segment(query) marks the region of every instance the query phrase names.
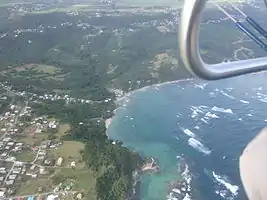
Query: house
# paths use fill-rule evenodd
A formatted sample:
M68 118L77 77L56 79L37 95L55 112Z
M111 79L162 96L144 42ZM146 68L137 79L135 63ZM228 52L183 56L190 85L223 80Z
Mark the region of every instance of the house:
M5 198L5 191L0 191L0 198Z
M42 156L46 155L46 152L45 151L41 151L37 154Z
M16 174L11 174L13 175L9 175L9 179L11 180L15 180L17 176Z
M45 167L40 167L39 172L41 174L46 174Z
M2 140L5 142L7 142L11 140L11 138L9 137L7 137Z
M23 166L25 164L23 162L17 161L15 162L15 166Z
M8 180L10 181L6 181L6 185L13 185L14 181L15 180Z
M13 146L14 144L14 142L8 142L7 145L9 146Z
M60 200L58 195L50 194L52 195L48 195L47 197L47 200Z
M38 158L36 159L40 160L44 160L45 158L45 156L38 156Z
M10 148L10 146L6 146L5 149L5 150L9 150Z
M44 160L44 164L46 165L50 165L51 164L51 160L46 160L48 159Z
M76 166L76 162L74 161L71 162L71 167L75 167Z
M59 157L56 164L59 166L61 166L63 162L63 158L61 157Z
M82 193L78 193L76 196L77 199L82 199Z
M32 165L30 168L30 170L34 170L36 166L37 165Z
M32 177L33 178L37 178L37 174L32 174L31 178Z
M1 157L6 157L7 155L7 153L5 152L1 154Z
M21 170L21 168L15 168L17 169L13 169L12 173L17 174L19 174Z

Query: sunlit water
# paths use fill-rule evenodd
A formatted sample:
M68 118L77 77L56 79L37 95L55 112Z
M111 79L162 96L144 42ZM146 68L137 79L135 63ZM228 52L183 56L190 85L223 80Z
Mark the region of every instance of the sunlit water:
M160 173L143 175L142 180L141 195L143 200L148 200L179 199L203 199L207 200L234 199L245 199L238 172L238 158L245 146L267 123L267 97L266 74L251 75L208 83L197 81L188 81L163 85L158 87L154 86L145 90L138 91L131 95L128 102L118 109L108 129L108 133L111 138L123 141L125 145L139 152L143 155L155 157L160 167ZM193 178L187 191L187 195L179 198L175 192L169 195L171 190L167 187L171 181L181 179L181 174L177 172L177 165L179 161L177 156L182 156L188 158L189 174Z

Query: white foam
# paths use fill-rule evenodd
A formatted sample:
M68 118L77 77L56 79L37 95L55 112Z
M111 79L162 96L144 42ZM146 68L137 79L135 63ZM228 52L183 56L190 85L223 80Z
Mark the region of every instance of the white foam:
M199 88L203 90L206 86L208 84L203 84L201 85L197 84L193 85L196 87L194 88Z
M220 93L227 97L232 98L230 99L234 99L236 98L228 94L223 91L220 91Z
M267 103L267 100L265 99L259 99L259 101L266 103Z
M214 106L212 108L213 112L214 111L226 113L233 114L233 111L230 109L226 109Z
M201 122L202 121L206 124L208 124L208 121L203 118L201 118Z
M174 193L181 194L181 191L179 190L180 189L174 188L172 190Z
M218 118L216 119L220 118L215 114L213 114L209 112L208 113L207 111L206 116L212 118Z
M198 114L196 110L194 110L191 116L191 118L196 118Z
M194 133L188 129L186 129L182 128L183 132L190 137L194 137L192 138L196 137Z
M209 92L209 96L211 97L215 97L216 96L214 92Z
M240 101L240 102L245 104L249 104L249 101L241 100Z
M196 149L196 150L205 154L208 155L211 153L211 150L210 150L206 147L199 141L193 138L191 138L188 140L188 144L192 147Z
M191 198L189 194L187 192L185 196L183 199L184 200L191 200Z
M219 175L217 175L213 170L212 172L213 176L217 182L218 182L225 186L232 194L236 196L238 193L239 187L235 185L233 185L229 183L225 180Z

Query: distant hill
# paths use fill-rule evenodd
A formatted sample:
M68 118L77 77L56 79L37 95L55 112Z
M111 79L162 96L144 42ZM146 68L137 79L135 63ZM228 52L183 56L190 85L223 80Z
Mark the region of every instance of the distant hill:
M143 7L150 6L168 6L176 8L179 7L183 6L183 4L184 0L116 0L114 1L116 5L134 6L145 6ZM210 0L207 2L246 2L246 0L231 0L227 1L223 0Z

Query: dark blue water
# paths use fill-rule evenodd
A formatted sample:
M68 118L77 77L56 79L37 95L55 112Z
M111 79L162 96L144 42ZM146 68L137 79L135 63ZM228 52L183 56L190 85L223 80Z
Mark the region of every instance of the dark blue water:
M118 109L107 132L111 138L121 140L124 144L146 156L152 156L156 158L160 167L160 173L151 174L147 174L142 177L142 182L141 195L143 200L159 200L166 199L170 189L168 186L171 181L182 179L181 174L177 172L179 161L176 156L181 156L185 158L190 170L190 174L193 179L191 183L191 189L188 193L191 199L219 200L224 199L246 199L240 181L238 165L238 158L247 143L266 125L267 113L267 98L266 73L246 76L213 82L206 83L198 81L189 81L158 86L154 86L144 90L135 92L129 97L128 102ZM195 139L203 144L207 150L211 151L210 155L189 145L188 141L190 137ZM194 135L189 136L182 131L188 128ZM220 174L220 180L216 176Z

